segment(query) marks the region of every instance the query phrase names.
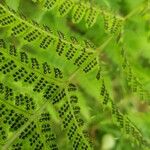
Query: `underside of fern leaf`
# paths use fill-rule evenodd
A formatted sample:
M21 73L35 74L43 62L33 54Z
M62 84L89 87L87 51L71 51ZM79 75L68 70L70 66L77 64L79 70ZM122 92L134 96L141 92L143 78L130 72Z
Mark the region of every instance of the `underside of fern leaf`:
M101 67L103 63L94 44L87 40L73 36L68 37L60 31L52 29L45 25L42 26L26 17L24 15L20 15L5 4L0 4L0 87L0 149L5 150L27 150L31 149L38 150L46 150L50 149L55 150L60 149L58 142L59 138L57 133L55 130L55 126L59 126L61 132L65 132L65 139L67 139L71 149L78 150L90 150L94 148L89 135L82 112L81 102L82 97L79 88L81 84L76 76L87 79L91 76L91 81L96 83L95 86L96 92L98 93L97 98L104 110L107 109L111 112L111 116L114 122L124 135L125 134L133 141L138 144L140 148L144 148L149 147L149 143L143 136L142 132L137 127L129 118L129 117L120 111L117 105L113 101L105 83L105 78L103 75ZM84 20L87 28L93 27L99 15L103 15L105 30L112 34L120 33L123 25L123 19L111 13L89 5L82 2L80 3L76 3L71 0L37 0L32 0L47 10L54 10L58 16L65 16L71 12L73 23L78 23L82 20ZM105 48L105 43L100 48ZM126 59L124 55L122 59Z
M50 145L49 145L51 149L57 149L56 144L53 144L53 140L55 143L55 137L53 138L54 135L51 132L50 121L51 123L49 112L45 110L50 108L48 108L49 103L58 108L56 110L59 115L61 120L62 118L63 128L67 130L69 139L73 140L73 146L76 150L77 147L84 149L90 149L86 141L83 133L81 127L83 123L82 122L78 115L80 108L77 104L78 99L77 94L71 94L71 92L76 90L76 88L73 84L69 84L69 88L67 83L60 84L57 80L58 75L62 77L59 71L52 74L50 71L51 66L44 62L43 68L43 72L38 70L38 66L42 65L34 58L30 58L30 56L23 51L17 52L18 49L16 49L12 46L7 48L10 50L8 52L7 49L1 47L1 62L0 69L2 74L1 77L0 91L1 97L1 109L2 129L2 133L5 133L2 137L4 144L3 149L7 149L11 144L13 148L18 147L25 147L25 142L23 141L28 139L30 141L28 146L26 145L28 148L32 147L36 149L43 149L41 148L48 149L45 147L45 141L52 143ZM50 75L54 75L54 79L43 75L48 72ZM45 139L42 143L43 136L50 139ZM9 77L9 82L5 81L7 77ZM33 96L31 98L31 92ZM17 89L20 87L22 89ZM25 92L20 92L23 90ZM17 142L14 144L15 140ZM4 127L6 127L6 131Z
M85 23L86 28L90 28L94 26L99 17L102 17L104 22L105 28L105 30L107 33L116 34L120 33L124 24L123 18L120 16L115 15L110 12L110 11L103 9L101 9L95 6L90 6L93 5L89 3L85 3L82 1L76 2L72 0L65 0L61 1L57 0L45 0L41 2L39 2L44 10L50 10L54 9L57 11L57 15L60 17L66 16L67 14L71 14L72 22L76 24L82 21L82 19Z
M13 130L7 136L8 132L3 129L6 134L2 137L4 140L4 145L1 149L6 149L11 146L15 148L16 147L25 147L24 143L25 144L24 140L28 139L30 141L28 146L28 148L32 147L36 149L48 149L45 147L45 141L50 142L50 149L57 149L57 146L53 141L55 142L55 136L53 139L53 133L51 133L50 122L50 114L44 111L47 109L49 103L58 109L61 109L58 112L63 124L63 128L68 131L68 137L72 142L74 149L90 149L90 146L82 130L83 123L82 119L78 115L80 107L76 104L78 100L77 94L71 95L70 92L77 89L73 84L69 84L63 80L63 73L59 68L52 66L48 62L44 62L38 58L36 56L33 51L28 51L17 48L13 45L6 44L4 39L1 39L1 59L0 70L2 74L1 77L1 85L2 117L3 123L7 125L9 130ZM41 34L38 30L34 27L29 26L18 19L8 14L5 15L4 16L5 23L1 23L1 26L8 28L11 23L11 19L7 23L7 18L12 18L13 26L10 26L11 29L8 34L7 38L10 36L22 37L23 42L22 44L30 43L38 39ZM67 45L64 39L60 39L55 36L52 39L49 35L49 33L44 30L40 29L45 35L38 46L42 49L46 48L51 44L51 40L56 43L57 48L55 53L59 56L61 56L64 50L64 47ZM11 117L7 118L7 110L11 112L12 110L15 114L15 109L18 109L25 114L30 114L25 116L21 114L23 120L19 120L10 114ZM82 57L77 55L74 63L75 66L79 67L83 64L86 59L84 59L88 56L83 57L83 61L78 58ZM87 73L92 67L92 62L88 62L83 69ZM40 140L40 136L42 132L46 132L43 136L50 139L42 141ZM75 54L66 53L66 59L70 60ZM7 102L14 110L6 107L4 99L8 101ZM35 118L39 118L41 121L42 130L39 126L38 119L35 122ZM74 52L78 51L71 44L70 46L75 49ZM9 82L4 81L9 77ZM18 117L19 113L16 112L16 116ZM28 96L32 93L33 97ZM10 119L9 123L5 121ZM48 130L50 132L48 136L47 134ZM5 11L1 6L1 10ZM16 87L15 91L12 87ZM43 52L41 50L39 53ZM20 87L22 89L17 89ZM15 140L17 142L14 144ZM21 91L25 91L22 93ZM31 114L29 113L31 110Z

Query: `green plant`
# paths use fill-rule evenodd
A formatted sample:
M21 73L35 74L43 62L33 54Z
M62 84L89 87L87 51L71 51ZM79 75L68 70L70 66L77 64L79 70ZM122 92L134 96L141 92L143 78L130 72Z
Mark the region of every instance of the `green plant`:
M129 107L126 109L119 105L112 93L116 91L110 86L110 80L114 79L117 73L122 82L120 86L125 87L124 97L131 95L135 95L136 101L140 103L138 99L142 100L145 105L149 105L149 88L143 83L149 79L148 75L149 71L139 68L130 59L125 49L128 49L130 44L126 39L124 28L128 19L137 13L144 18L144 25L149 22L148 11L149 13L148 0L141 3L138 8L134 10L126 16L122 16L116 15L106 7L102 8L86 2L77 2L70 0L43 0L11 1L7 0L0 3L0 122L0 149L4 150L11 149L21 149L25 150L36 149L44 150L51 149L75 149L80 150L97 149L97 146L93 144L96 140L92 142L92 136L90 130L93 122L101 122L100 126L108 127L103 131L112 129L109 133L115 132L117 137L120 132L122 136L120 141L128 138L131 143L135 143L134 147L130 146L128 148L148 149L150 145L148 140L144 138L142 131L138 128L138 124L134 123L134 119L129 118L133 116L130 113ZM67 35L58 30L56 26L49 21L44 22L51 11L57 16L53 15L53 20L61 20L61 24ZM92 42L86 39L92 39L90 35L84 34L90 30L95 30L98 34L101 28L103 34L100 34L100 38L104 41L101 45L93 39ZM73 30L79 31L79 35L69 30L64 23L66 18L58 18L66 16L69 21L69 27ZM103 50L111 48L118 50L115 55L109 56L109 52ZM145 35L146 31L141 31L144 42L146 37L148 42L149 36ZM143 81L142 82L138 70L145 72ZM112 70L116 64L120 71ZM104 64L106 61L110 62L110 68ZM117 98L118 102L120 97L121 92L118 92ZM110 117L114 121L114 125L109 121ZM130 29L130 25L135 25L131 23L125 28ZM67 16L71 10L73 15ZM48 28L50 23L54 29ZM149 116L147 112L143 112L145 116ZM149 24L146 30L149 34ZM26 11L23 6L29 7ZM143 26L140 23L140 30ZM109 122L113 127L108 126ZM144 133L148 138L149 134ZM130 53L131 57L133 57L133 53ZM120 129L119 133L115 129ZM138 123L143 122L141 119ZM149 49L149 41L147 45ZM145 127L149 125L149 121ZM127 75L123 76L124 72ZM128 88L132 91L131 94Z

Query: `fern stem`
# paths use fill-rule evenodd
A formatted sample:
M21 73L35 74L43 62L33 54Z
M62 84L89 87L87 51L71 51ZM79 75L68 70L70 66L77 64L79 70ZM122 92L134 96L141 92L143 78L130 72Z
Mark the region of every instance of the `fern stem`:
M10 105L9 106L14 108L20 111L22 114L27 115L26 111L19 108L11 104L6 101L5 101L0 98L0 102L2 102L6 104L6 105ZM28 112L28 115L32 115L32 113Z
M80 67L76 69L70 76L67 81L67 82L71 82L75 77L79 71Z
M110 36L101 46L96 49L96 53L98 57L101 53L109 43L112 39L114 37Z

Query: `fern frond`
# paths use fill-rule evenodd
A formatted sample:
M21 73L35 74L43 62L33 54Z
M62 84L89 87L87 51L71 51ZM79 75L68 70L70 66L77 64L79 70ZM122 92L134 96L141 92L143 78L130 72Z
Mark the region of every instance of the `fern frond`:
M83 4L79 5L75 5L75 6L72 12L72 19L73 23L79 23L83 18L86 12L86 8L87 9L85 5Z
M59 115L59 116L62 120L62 127L66 130L68 138L72 144L73 145L73 149L81 149L85 150L87 149L91 149L91 145L89 144L87 136L85 136L84 131L84 121L83 121L81 116L80 115L80 107L78 104L79 99L78 96L78 91L76 85L69 83L65 90L66 94L66 100L62 101L61 103L57 104L57 108Z
M67 15L72 8L74 4L75 3L71 0L66 0L68 1L63 1L58 8L58 16L64 17L63 16Z
M119 111L119 110L112 100L111 99L112 115L114 118L114 123L122 130L123 134L125 134L132 140L140 146L140 147L147 148L149 147L149 142L144 138L142 133L133 122L129 119L127 115L125 115Z
M91 149L89 144L82 130L82 121L78 114L80 109L76 104L72 104L69 99L74 95L69 96L71 91L74 90L74 86L70 84L68 89L64 89L67 83L59 81L63 78L61 71L57 68L53 67L47 62L43 62L40 58L26 50L18 50L14 45L6 44L5 40L1 39L0 59L1 63L0 65L1 79L1 98L8 101L8 104L12 105L16 109L21 108L21 112L29 112L32 114L27 117L29 121L25 121L21 124L22 119L15 125L16 129L8 125L8 129L7 133L9 133L9 130L15 130L11 134L3 144L4 144L2 149L6 149L11 146L15 148L24 146L22 140L27 141L27 148L32 149L30 148L48 149L43 146L46 146L43 141L51 142L50 149L57 149L56 144L53 144L53 134L48 135L42 134L40 137L40 133L45 132L47 133L50 130L49 119L47 119L47 114L43 115L41 114L47 120L41 122L41 126L37 119L43 110L49 103L56 107L60 105L66 100L62 99L68 99L69 106L68 110L64 116L60 116L60 120L61 118L63 123L63 128L66 129L69 134L68 137L72 136L73 143L73 149L81 148L86 150ZM18 37L23 39L25 43L29 43L40 40L40 37L45 36L39 46L47 45L47 43L43 43L50 37L44 38L51 34L44 30L38 29L32 25L23 21L12 15L14 20L10 21L9 18L5 20L5 16L1 15L0 18L3 18L5 21L1 25L0 27L6 27L9 31L7 36ZM79 67L84 64L84 72L88 72L93 66L94 61L89 59L85 65L84 63L88 56L89 53L86 53L84 49L80 55L75 58L74 66L75 65ZM58 36L57 36L58 43L55 45L57 48L55 53L61 56L64 50L64 46L68 46L64 36L62 33L58 32ZM21 90L13 90L12 87L18 88L23 85L24 90L25 94L18 92ZM72 134L71 132L71 128L74 124L77 128ZM32 93L37 96L33 98L28 96L28 95ZM8 83L4 80L9 76L9 81ZM9 13L5 11L7 16L9 16ZM43 135L45 137L41 140ZM34 99L40 97L36 100ZM35 130L40 130L39 132ZM10 23L13 22L13 25ZM9 83L12 82L12 85ZM3 6L0 7L3 8ZM41 34L44 33L44 35ZM38 53L38 51L35 52Z
M44 3L44 8L48 10L50 10L57 6L57 5L59 2L59 0L46 0Z
M122 47L121 53L122 61L122 65L123 73L125 74L127 83L129 88L130 88L132 92L137 94L137 96L138 94L141 100L149 103L150 94L149 91L145 90L144 87L140 81L139 77L135 74L131 65L128 59L124 49Z
M22 83L26 92L25 94L17 92L11 88L10 83L5 82L0 84L0 91L1 99L1 103L9 105L13 108L21 111L27 118L29 113L29 120L33 122L31 122L22 129L21 127L27 122L26 118L20 117L23 119L18 120L18 114L16 119L13 118L16 122L9 123L9 117L6 122L5 120L7 117L8 112L3 111L3 105L2 108L1 116L4 121L4 124L8 124L8 129L7 134L11 131L15 136L14 132L19 130L18 136L14 138L9 137L7 138L10 143L4 141L5 146L4 144L4 150L13 143L12 147L16 148L24 146L23 141L29 140L29 148L33 146L37 147L41 149L43 148L44 144L42 141L50 142L50 148L53 149L57 148L56 144L52 144L54 139L50 136L54 135L50 133L48 136L48 131L51 131L48 117L47 113L41 114L43 116L40 120L42 119L41 123L36 122L32 121L36 119L34 115L38 116L37 111L41 110L41 104L45 107L45 103L42 99L48 100L46 104L50 103L56 107L60 106L60 110L58 113L63 124L63 128L67 130L69 139L74 141L73 144L74 149L81 146L81 149L90 149L89 145L82 131L81 125L82 127L83 122L79 116L80 109L76 102L77 99L75 91L76 91L76 87L72 84L69 84L69 88L65 90L64 88L61 89L59 85L52 80L54 79L48 78L46 79L45 75L35 71L34 72L25 67L31 68L33 66L28 66L25 61L24 68L20 65L23 65L14 60L12 54L18 55L17 53L13 53L11 48L11 53L6 53L4 47L1 51L1 65L0 63L1 77L2 77L1 82L3 82L2 78L6 78L9 74L9 80L13 83L13 87L15 84L19 87ZM35 101L35 96L33 100L33 98L29 96L29 92L26 88L30 87L30 91L41 98L41 100ZM35 131L40 129L37 126L37 125L41 127L41 131L45 133L41 135L46 137L41 141L39 132ZM72 126L76 125L76 130L71 132ZM63 100L64 98L68 99L67 101ZM36 141L34 139L37 135ZM49 137L50 139L44 139ZM30 118L30 114L31 116L33 119ZM21 110L19 109L21 105ZM68 92L68 96L66 96ZM51 139L52 139L52 143L51 143ZM17 50L14 51L17 52ZM29 58L31 57L26 57ZM15 59L18 60L20 59ZM4 136L3 137L5 140Z
M119 110L111 99L104 80L101 75L101 69L97 54L93 49L96 48L89 41L80 41L83 43L79 43L75 37L69 37L69 40L61 31L53 31L45 26L41 27L35 22L32 21L28 22L22 15L22 18L12 11L0 4L0 28L5 32L4 39L0 39L0 121L3 123L0 126L0 133L3 133L0 137L0 147L2 150L13 149L20 149L25 146L28 149L58 149L56 142L56 138L52 131L50 114L49 112L51 108L56 112L62 125L62 129L66 132L69 140L72 144L74 149L88 150L92 149L85 130L84 122L80 113L80 107L78 103L79 99L77 86L73 84L72 76L78 71L84 75L98 68L98 72L96 76L97 80L101 80L100 96L101 102L104 108L108 106L112 112L112 116L114 117L114 121L119 127L122 130L140 144L148 147L149 145L144 139L139 129L123 114ZM96 21L99 12L94 8L79 5L76 7L74 2L70 0L58 1L41 0L47 9L52 9L57 6L59 16L66 16L73 8L74 12L74 18L76 22L79 22L85 18L87 27L92 27ZM105 26L107 31L113 33L119 32L122 25L121 18L118 22L118 18L113 15L109 16L109 14L102 12L105 19ZM52 57L57 61L60 60L68 65L71 64L72 69L70 74L65 79L65 72L62 73L61 68L54 65ZM18 44L12 44L13 39L17 40ZM48 61L48 55L52 59ZM81 11L78 10L80 6L82 7ZM34 48L41 49L35 51ZM45 60L41 59L46 56Z
M83 41L84 45L83 44L73 43L74 41L72 43L72 38L71 36L69 41L69 39L66 40L64 36L60 36L60 32L54 33L53 33L46 27L40 28L40 26L34 22L28 22L16 16L11 12L7 11L2 5L0 9L4 11L4 13L1 13L0 17L1 21L2 19L0 27L2 28L7 27L7 37L11 37L11 38L15 37L21 39L21 43L22 45L29 44L34 42L39 43L39 47L43 49L47 49L48 50L51 46L51 48L56 51L51 54L56 55L56 58L60 56L65 59L67 58L68 62L73 63L75 68L79 67L86 73L90 72L97 64L96 53L92 53L94 52L90 46L86 47L87 45L87 41Z
M46 62L39 60L34 56L32 54L28 54L25 50L19 50L13 45L9 45L8 43L6 48L5 45L6 45L3 39L0 39L1 45L3 42L3 47L0 46L1 48L0 52L1 68L1 72L4 74L6 74L10 72L12 70L9 70L9 65L11 65L10 63L7 63L9 59L9 62L15 60L14 65L15 66L19 65L20 67L21 65L20 69L17 70L19 71L14 72L13 76L15 81L19 81L20 80L27 75L27 72L29 72L33 71L40 75L42 75L46 77L48 81L49 79L62 82L61 81L63 78L63 74L61 70L59 68L52 66L47 62ZM43 84L46 84L48 82L41 79L41 80L39 83L39 84L43 82ZM41 85L41 88L45 88L43 87ZM5 67L6 66L8 67Z
M103 17L104 21L104 27L106 31L106 32L114 34L117 33L119 34L122 30L122 26L124 21L123 18L116 16L111 13L106 12L102 10Z
M97 9L91 7L91 8L87 10L85 17L86 27L88 28L92 28L90 27L94 26L95 22L96 23L98 15L99 15L99 11L98 13Z
M91 6L91 4L87 3L79 2L75 2L71 0L65 0L61 1L57 0L49 1L51 0L45 0L44 2L40 3L40 4L43 9L50 10L56 8L57 15L62 17L67 15L71 10L72 22L76 24L80 22L82 21L80 20L84 20L85 24L86 27L89 28L93 27L99 17L102 17L104 21L105 27L105 31L112 34L118 34L122 29L124 20L122 17L115 15L112 14L112 12L110 12L105 9L101 9L95 6ZM109 27L106 27L108 23ZM109 29L110 26L110 31Z
M115 125L116 124L118 126L123 135L127 135L128 139L129 138L140 146L143 147L148 148L149 146L149 142L144 138L142 133L133 122L129 119L128 115L122 113L117 106L113 101L109 95L109 93L106 87L103 76L102 79L97 78L97 80L99 80L101 84L100 91L100 102L102 105L104 109L110 109L111 111L112 117Z
M46 110L47 105L46 103L41 101L42 99L40 95L36 94L36 96L38 95L38 98L33 96L31 98L29 95L31 92L25 88L28 85L24 85L24 90L25 91L21 93L19 89L14 89L15 85L12 80L12 83L8 82L3 82L3 77L1 76L2 77L0 82L0 97L1 95L0 104L0 111L1 129L4 130L2 136L1 135L2 141L1 145L3 145L2 149L4 150L11 146L12 149L18 149L24 147L32 148L37 149L46 149L48 148L53 149L57 148L56 142L50 126L50 116L47 110ZM58 94L56 94L53 90L52 97L53 97ZM49 144L45 144L46 141Z

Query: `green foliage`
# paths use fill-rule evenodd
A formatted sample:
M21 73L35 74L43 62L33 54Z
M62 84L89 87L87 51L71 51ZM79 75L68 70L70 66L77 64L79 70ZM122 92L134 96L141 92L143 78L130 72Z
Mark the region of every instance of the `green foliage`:
M114 149L124 149L127 145L127 149L148 149L150 146L148 127L150 123L139 117L142 114L144 119L149 117L149 101L150 95L149 90L150 86L148 73L149 74L149 63L147 61L150 57L147 51L150 47L149 38L149 8L148 1L139 2L139 7L132 10L127 16L122 15L128 11L127 7L135 5L126 0L112 2L106 1L104 2L117 9L118 13L111 10L102 4L89 2L68 0L19 0L12 1L7 0L0 2L0 149L5 150L30 150L28 149L42 150L53 149L51 150L64 149L86 150L95 149L104 149L103 134L109 133L118 139L118 143ZM131 107L133 101L142 107L143 113L141 114L140 109ZM137 40L136 34L141 35L141 41L137 42L133 44L132 42ZM136 53L137 48L144 50L142 55ZM137 59L141 61L141 66L137 63ZM139 116L133 116L135 110ZM119 9L123 11L119 15ZM96 132L100 130L100 135ZM126 145L127 141L131 144ZM116 142L115 138L111 139ZM25 6L29 6L26 10ZM104 42L99 43L100 40Z
M84 20L85 24L85 25L87 28L91 28L95 23L97 21L98 17L102 16L104 20L105 28L109 33L115 33L120 32L121 28L123 24L123 18L120 17L122 16L117 16L113 14L109 11L102 8L98 8L95 6L89 5L91 4L80 1L82 2L77 2L70 0L65 0L61 1L57 0L48 0L44 1L41 1L41 5L43 9L50 10L55 9L56 13L57 11L57 16L62 17L66 16L67 14L71 13L72 21L72 22L76 24Z

